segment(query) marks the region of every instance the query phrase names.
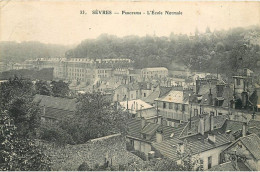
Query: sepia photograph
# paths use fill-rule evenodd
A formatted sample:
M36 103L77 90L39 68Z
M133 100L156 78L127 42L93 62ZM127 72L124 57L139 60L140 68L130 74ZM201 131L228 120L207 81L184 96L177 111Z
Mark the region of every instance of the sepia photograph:
M153 1L131 0L126 1L114 0L101 1L93 0L0 0L0 171L260 171L260 1L171 1L163 0Z

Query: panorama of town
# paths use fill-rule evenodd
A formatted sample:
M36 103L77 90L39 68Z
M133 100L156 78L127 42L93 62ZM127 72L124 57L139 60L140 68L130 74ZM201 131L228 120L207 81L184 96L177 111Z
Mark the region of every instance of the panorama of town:
M197 29L188 17L194 13L177 4L172 4L172 10L184 10L181 15L158 16L146 16L142 13L138 16L123 16L111 12L111 16L92 15L90 10L83 15L80 11L86 7L81 4L77 12L75 4L41 2L39 6L31 2L8 2L0 8L5 20L0 22L3 39L0 40L0 171L260 171L260 45L259 8L254 11L254 4L240 2L239 10L245 9L234 14L228 10L236 10L237 4L208 4L192 5L203 17L196 19ZM216 14L204 9L215 5ZM130 3L126 3L123 10L130 10ZM243 16L245 11L253 15L249 17ZM112 16L120 21L114 22ZM114 35L114 30L118 31L118 35ZM257 11L258 17L252 14ZM152 4L155 9L158 4ZM91 6L94 10L99 8ZM65 9L71 13L66 13Z

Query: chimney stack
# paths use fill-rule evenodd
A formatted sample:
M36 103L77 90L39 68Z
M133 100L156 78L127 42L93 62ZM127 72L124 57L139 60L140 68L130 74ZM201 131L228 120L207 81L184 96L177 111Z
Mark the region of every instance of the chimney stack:
M198 116L200 117L198 129L198 132L203 135L204 135L205 128L204 119L203 115Z
M211 87L210 89L210 93L208 95L208 103L209 105L213 105L213 97L211 91Z
M213 131L214 129L214 116L211 112L210 117L210 131Z
M160 131L156 131L156 139L157 143L161 143L163 140L163 131L162 130Z
M247 130L247 124L248 123L244 122L242 128L242 137L246 136Z
M181 143L178 143L179 152L182 154L184 153L184 143L180 142Z
M211 133L209 133L208 136L209 141L212 141L210 142L215 143L216 142L216 138L215 134Z
M144 128L146 124L146 121L142 116L141 121L141 127Z

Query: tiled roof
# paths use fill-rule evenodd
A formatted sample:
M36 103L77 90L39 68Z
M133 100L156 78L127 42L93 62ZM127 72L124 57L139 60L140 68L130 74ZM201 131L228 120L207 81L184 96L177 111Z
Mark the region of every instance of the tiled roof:
M158 130L162 131L162 133L164 140L167 140L174 137L179 137L180 134L187 123L184 123L184 124L177 127L173 127L154 123L146 122L146 124L144 128L142 128L141 123L141 119L137 118L133 119L131 119L128 123L128 136L129 136L141 139L143 140L142 135L143 134L151 135L151 139L147 140L147 139L144 141L155 142L156 142L156 131ZM171 138L172 133L174 133L172 137Z
M128 133L129 136L137 138L142 139L141 134L142 127L141 123L141 119L132 119L127 123Z
M229 130L231 131L231 135L232 134L240 130L242 130L243 122L230 120L226 120L224 125L223 128L225 131Z
M260 136L260 126L258 127L252 127L248 128L248 133L253 134L253 133L257 135L259 138Z
M177 138L173 139L172 139L165 141L164 141L160 143L154 142L152 145L155 149L159 151L162 155L169 158L174 161L177 161L179 158L177 152L177 146L179 142L180 142L182 141Z
M260 127L260 121L259 120L255 120L251 119L248 124L248 127Z
M250 135L243 137L240 138L241 141L244 145L254 157L258 160L260 160L260 138L255 134L250 134Z
M44 117L47 117L55 119L61 119L66 116L66 117L71 116L72 116L76 113L72 111L63 110L49 107L46 107L45 109L45 113Z
M151 135L155 134L156 130L158 129L160 125L158 124L153 123L149 123L142 129L141 133L144 134Z
M72 99L56 97L41 95L36 94L34 98L34 102L40 102L40 106L50 107L53 108L65 110L70 111L76 111L76 99Z
M183 103L183 92L181 91L170 91L167 95L163 97L158 99L158 100L163 101L178 103Z
M208 134L206 133L205 132L204 136L200 134L194 135L179 139L180 138L175 138L164 141L160 143L155 142L152 144L155 149L159 151L162 155L167 157L173 160L178 160L177 147L178 143L183 142L181 143L187 142L187 147L185 147L186 151L188 148L192 155L207 151L208 150L216 148L230 143L231 142L228 136L224 133L220 133L220 131L216 131L212 132L215 134L216 141L217 142L213 143L207 140Z
M183 137L186 136L189 131L190 132L196 134L198 133L199 119L200 121L199 116L194 116L191 118L192 124L192 128L186 127L186 131L188 132L182 132L184 133L179 137ZM213 124L214 130L219 129L224 127L226 125L224 125L227 119L227 115L217 115L219 116L214 116L213 118L214 122ZM209 114L202 114L204 117L204 119L207 118L211 117L210 116Z
M173 89L170 87L160 87L160 93L159 97L161 97L165 95Z
M149 96L144 99L143 100L148 103L153 103L155 99L159 97L160 93L160 91L155 91L153 92L149 95Z

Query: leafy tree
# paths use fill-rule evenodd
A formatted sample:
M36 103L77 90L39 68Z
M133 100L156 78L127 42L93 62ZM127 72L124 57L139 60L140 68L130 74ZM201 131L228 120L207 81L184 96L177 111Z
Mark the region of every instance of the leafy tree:
M0 85L1 93L0 91L1 107L2 111L6 110L6 112L13 120L15 125L18 129L18 131L17 131L21 136L26 137L35 137L36 135L36 129L39 127L40 123L40 119L41 111L38 105L39 104L34 103L33 100L34 91L32 82L28 79L13 77L15 78L11 78L6 82Z
M50 170L50 161L48 157L42 152L40 148L36 146L33 140L27 139L20 136L14 123L14 122L6 112L1 112L0 119L1 134L0 137L0 170L4 171L8 170L15 171L27 171Z
M40 129L40 137L43 141L44 140L51 142L54 142L56 145L61 146L65 146L67 144L74 144L74 143L70 134L68 134L66 130L62 129L60 126L56 125L48 125L44 124L46 125L42 125Z
M86 133L89 137L90 139L100 137L114 133L120 132L125 133L126 129L126 125L127 115L123 112L122 111L117 109L115 105L111 105L111 103L106 96L100 93L88 93L83 95L83 96L79 98L79 104L77 109L78 109L76 113L78 118L82 121L87 128L86 129Z
M40 81L36 81L35 85L35 89L37 94L50 96L52 94L50 84L47 83L47 81L39 80Z
M53 96L58 97L68 97L70 93L69 84L64 82L65 81L60 80L58 81L52 81L51 83L51 87L53 95Z

